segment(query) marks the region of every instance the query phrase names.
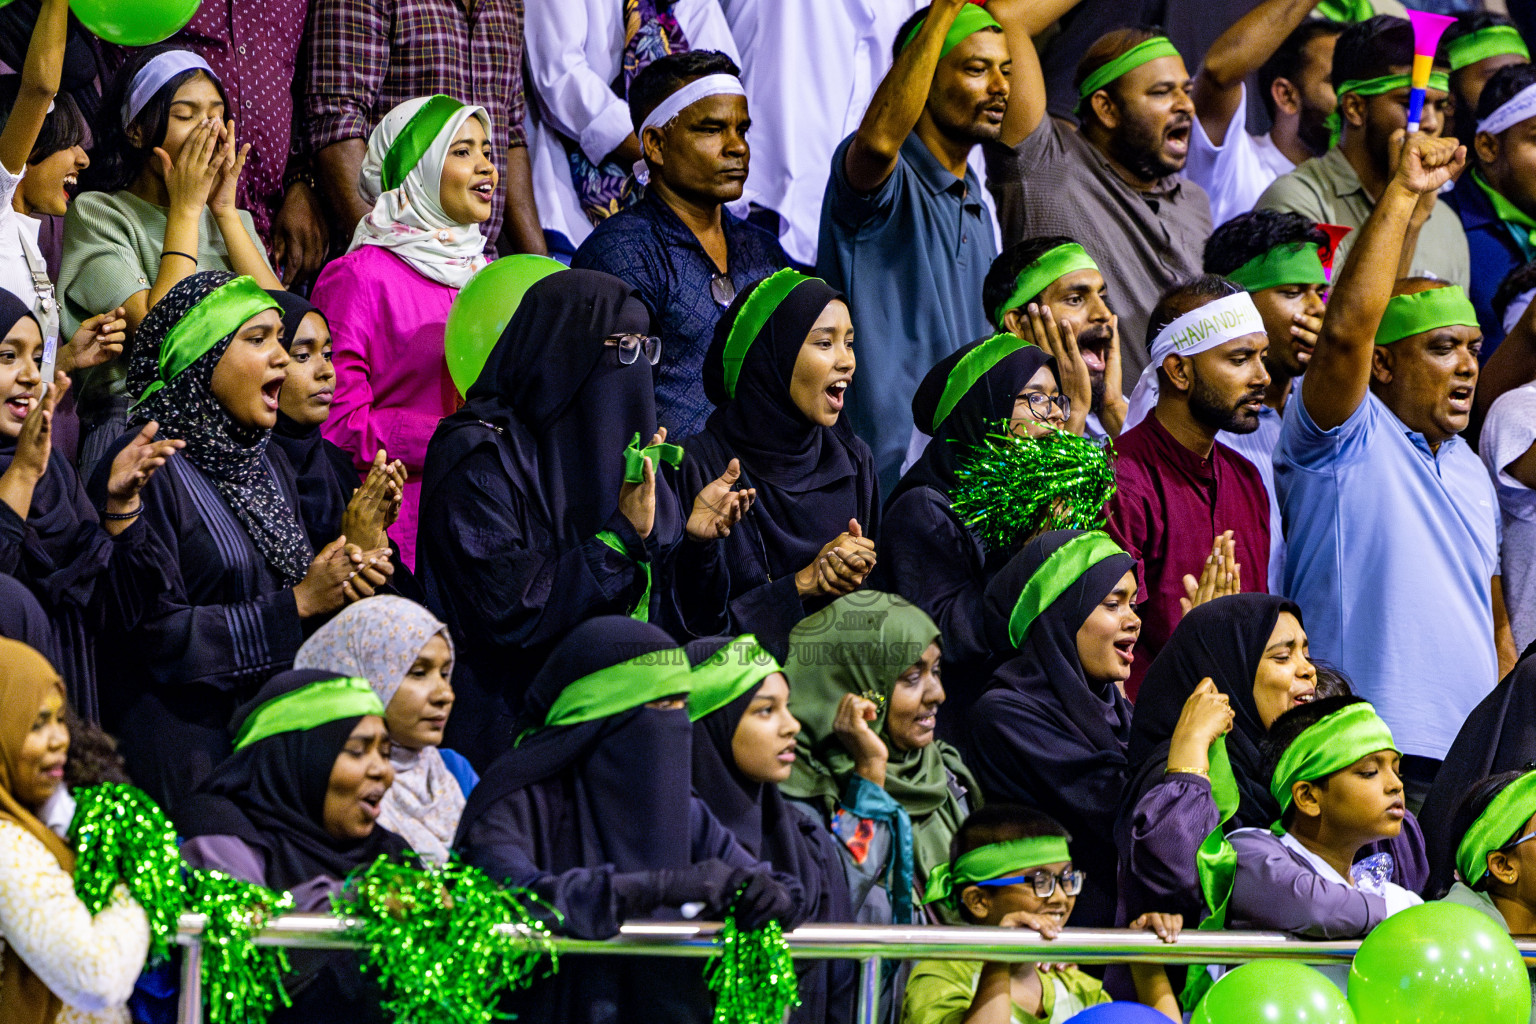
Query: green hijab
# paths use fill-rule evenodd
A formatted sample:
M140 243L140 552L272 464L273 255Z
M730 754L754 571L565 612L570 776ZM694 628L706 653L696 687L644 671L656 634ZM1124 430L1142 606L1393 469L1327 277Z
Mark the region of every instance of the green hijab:
M829 814L839 804L856 764L833 730L838 704L850 692L875 700L880 710L871 727L890 750L885 789L910 815L919 889L934 866L949 862L950 842L966 815L950 784L951 774L965 791L972 810L980 803L979 787L953 747L939 740L917 751L895 751L886 731L885 711L900 675L918 661L928 646L940 639L940 630L923 610L896 595L861 590L839 599L797 625L791 633L785 671L791 683L791 709L803 727L797 741L797 759L789 780L780 787L785 796L821 803Z

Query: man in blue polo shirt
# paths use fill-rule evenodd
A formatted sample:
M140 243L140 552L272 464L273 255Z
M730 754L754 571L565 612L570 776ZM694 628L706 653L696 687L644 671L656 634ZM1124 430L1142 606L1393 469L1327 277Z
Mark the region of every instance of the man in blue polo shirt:
M1415 134L1408 139L1393 177L1369 216L1338 278L1300 393L1286 408L1274 465L1287 539L1285 591L1301 608L1314 655L1343 669L1389 724L1404 755L1402 771L1410 807L1421 801L1462 721L1515 659L1498 585L1498 507L1492 483L1477 456L1458 435L1468 422L1478 371L1479 330L1474 312L1462 289L1422 277L1394 282L1405 235L1419 197L1433 194L1465 165L1465 149L1454 140Z

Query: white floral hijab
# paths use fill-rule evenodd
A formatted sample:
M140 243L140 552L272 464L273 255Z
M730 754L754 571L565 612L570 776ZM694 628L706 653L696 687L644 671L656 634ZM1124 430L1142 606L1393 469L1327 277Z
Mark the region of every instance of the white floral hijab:
M414 98L394 107L371 133L358 184L365 199L374 201L374 209L357 224L348 252L367 244L388 248L428 279L459 289L488 262L484 256L485 240L478 224L458 224L445 213L440 203L440 180L447 155L461 127L471 117L479 118L489 138L492 128L485 108L459 104L449 112L446 105L456 102L440 96ZM401 166L401 157L421 152L397 184L391 170ZM424 130L440 125L428 144Z
M442 636L453 653L453 642L446 626L424 607L404 598L384 595L368 598L349 605L311 636L296 653L295 669L310 668L368 679L386 709L425 645L435 636ZM465 804L465 795L435 746L415 751L396 746L391 758L396 778L381 804L378 824L406 840L417 854L436 863L445 863Z

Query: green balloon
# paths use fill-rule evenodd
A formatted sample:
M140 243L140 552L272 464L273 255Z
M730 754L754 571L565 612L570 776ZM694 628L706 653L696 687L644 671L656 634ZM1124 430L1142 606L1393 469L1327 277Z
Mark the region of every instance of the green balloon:
M1339 989L1320 972L1299 963L1277 960L1261 960L1246 964L1222 976L1207 993L1192 1015L1192 1024L1357 1024L1355 1015Z
M1472 908L1438 901L1410 908L1386 919L1362 942L1349 973L1349 1000L1360 1024L1529 1024L1532 1002L1529 977L1522 959L1510 937L1492 919Z
M466 395L480 374L490 354L528 289L536 282L566 268L563 263L543 256L520 254L496 259L475 275L454 300L446 323L445 352L449 372L461 395Z
M197 11L200 0L70 0L70 7L82 26L105 41L125 46L148 46L165 40L183 28Z

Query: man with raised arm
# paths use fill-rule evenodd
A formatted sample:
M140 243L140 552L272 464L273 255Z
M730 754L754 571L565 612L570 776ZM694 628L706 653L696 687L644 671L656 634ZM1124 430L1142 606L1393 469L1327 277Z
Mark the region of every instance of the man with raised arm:
M1289 403L1275 457L1276 480L1287 537L1285 592L1301 607L1314 655L1342 669L1389 723L1404 755L1402 771L1411 807L1421 801L1461 722L1514 659L1498 579L1499 531L1496 495L1486 469L1458 434L1466 427L1478 374L1479 329L1471 304L1460 287L1422 278L1397 279L1404 239L1421 197L1433 194L1464 167L1467 150L1455 140L1397 133L1391 143L1402 152L1339 275L1297 400Z

